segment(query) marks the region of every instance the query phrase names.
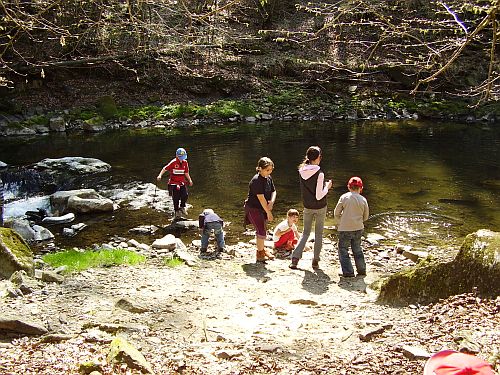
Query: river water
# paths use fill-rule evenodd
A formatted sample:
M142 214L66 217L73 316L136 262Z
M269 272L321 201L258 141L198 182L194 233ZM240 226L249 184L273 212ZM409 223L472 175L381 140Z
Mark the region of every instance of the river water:
M308 146L319 145L323 150L322 166L327 179L333 179L334 187L328 197L329 209L327 225L332 225L332 211L340 195L346 191L347 180L354 175L362 177L365 187L363 193L370 204L371 216L366 224L368 232L376 232L402 242L409 242L425 247L448 241L459 241L467 234L481 228L500 230L500 163L499 158L500 128L484 124L440 124L425 122L384 122L319 123L274 122L261 124L235 124L219 127L168 132L163 130L109 132L92 135L84 134L54 135L0 139L0 160L10 165L23 166L48 158L75 156L98 158L112 165L110 183L137 181L155 183L158 172L173 157L177 147L186 147L194 185L190 190L191 217L195 220L204 207L214 208L228 223L228 243L234 243L242 237L242 205L259 156L269 156L275 163L273 177L278 193L274 211L275 223L284 218L289 207L301 208L297 169ZM164 225L168 223L166 214L145 209L136 212L123 210L110 214L76 218L88 222L88 228L70 240L54 232L64 244L84 246L105 241L112 234L126 235L128 229L143 224ZM192 233L181 234L188 241L196 236ZM165 179L158 186L165 189Z

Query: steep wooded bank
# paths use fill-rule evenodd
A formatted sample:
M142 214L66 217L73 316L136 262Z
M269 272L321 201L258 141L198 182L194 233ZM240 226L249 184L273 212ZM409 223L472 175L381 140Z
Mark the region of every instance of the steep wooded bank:
M0 111L10 113L26 111L29 107L40 106L47 110L93 105L97 96L113 95L119 104L145 104L149 101L176 102L204 99L255 97L267 93L278 93L291 88L299 88L312 97L339 95L352 98L367 89L368 96L401 94L411 99L463 100L463 105L495 102L498 96L497 19L499 0L402 1L366 1L238 0L152 1L131 0L111 3L103 0L75 1L42 0L27 2L8 0L1 2L2 24L0 31L0 80L2 97ZM355 94L346 88L359 87Z

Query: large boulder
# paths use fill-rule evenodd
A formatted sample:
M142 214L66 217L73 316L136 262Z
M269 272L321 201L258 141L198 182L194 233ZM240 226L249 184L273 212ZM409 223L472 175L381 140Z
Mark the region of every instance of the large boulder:
M10 228L4 228L0 227L0 278L8 279L15 271L22 270L26 271L28 275L34 275L34 267L33 254L29 246L20 235Z
M430 302L453 295L474 291L486 297L497 297L500 293L500 233L482 229L467 236L463 243L459 252L453 261L446 263L440 263L429 257L421 261L414 267L397 273L379 282L379 301L387 303Z
M87 174L107 172L111 169L110 165L98 159L93 158L75 157L62 157L64 158L54 159L46 158L34 165L39 169L45 169L52 173L56 173L61 172L66 173Z
M111 200L100 195L93 189L81 189L79 190L60 191L50 195L50 200L53 211L58 213L75 212L79 213L100 212L114 211L114 204Z

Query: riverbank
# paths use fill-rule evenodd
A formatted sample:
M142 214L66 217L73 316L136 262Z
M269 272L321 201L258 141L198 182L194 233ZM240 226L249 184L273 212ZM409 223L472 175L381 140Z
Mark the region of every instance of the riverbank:
M445 348L458 350L465 347L490 361L498 354L499 326L498 301L483 300L471 294L456 296L425 306L394 307L376 304L369 286L380 274L370 269L366 278L342 279L337 275L338 265L333 254L325 250L320 271L310 268L312 254L306 252L298 270L289 270L287 259L278 259L263 265L254 263L253 252L241 245L230 246L236 255L214 260L197 259L194 266L167 267L159 257L149 257L145 265L134 267L125 266L90 270L66 277L62 284L40 282L32 294L22 298L3 300L0 309L1 314L16 314L27 317L51 328L53 334L46 337L26 337L4 336L0 345L0 370L10 374L76 374L84 363L103 374L125 373L125 368L113 367L106 362L111 339L116 336L124 337L142 353L156 374L309 374L326 373L349 374L398 374L421 375L426 355ZM198 249L189 246L187 250L196 260ZM131 374L139 374L138 370L127 370Z
M500 108L497 102L473 107L471 102L461 99L455 99L442 95L430 94L417 97L402 93L375 92L370 88L352 85L335 95L328 94L306 88L281 86L273 89L264 89L258 94L245 94L222 98L218 96L198 96L179 93L174 96L151 92L146 95L143 87L132 93L129 88L121 87L115 82L111 94L103 94L108 90L83 92L76 102L68 98L62 99L59 89L40 88L31 92L32 96L16 95L0 113L0 136L31 135L71 131L97 132L108 130L138 128L157 128L170 130L201 127L227 123L270 121L343 121L428 120L494 124L500 121ZM128 94L122 96L114 93L117 89ZM81 91L84 85L80 82Z

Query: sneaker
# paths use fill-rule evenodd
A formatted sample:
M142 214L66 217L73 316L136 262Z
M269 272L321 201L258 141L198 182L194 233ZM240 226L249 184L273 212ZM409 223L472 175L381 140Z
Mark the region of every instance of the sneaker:
M290 269L296 269L298 268L298 264L299 260L298 258L292 258L291 264L289 266Z
M188 214L188 210L187 207L182 207L180 210L181 214L185 216L189 215Z
M321 268L319 266L319 261L315 260L313 260L312 263L312 267L313 269L317 269Z
M181 218L181 210L179 210L175 211L174 221L175 220L180 220Z
M339 276L346 278L354 278L355 276L355 274L353 273L343 274L345 273L339 273Z

